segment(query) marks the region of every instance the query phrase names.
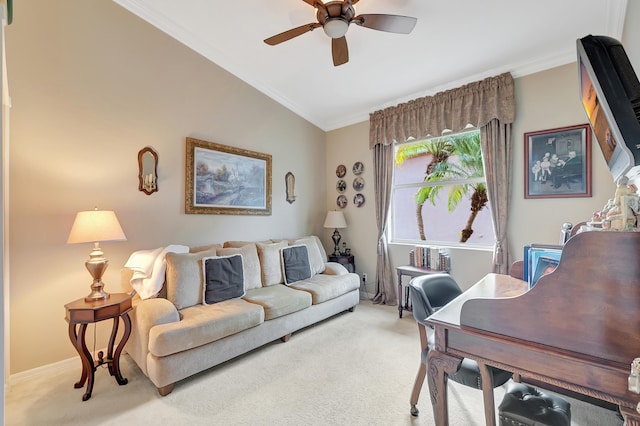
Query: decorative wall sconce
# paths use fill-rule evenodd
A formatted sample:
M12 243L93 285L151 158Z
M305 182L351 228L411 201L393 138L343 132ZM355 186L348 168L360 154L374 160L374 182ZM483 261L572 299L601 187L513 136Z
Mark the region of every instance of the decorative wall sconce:
M139 190L148 195L158 191L157 178L157 174L158 154L150 147L146 147L139 151L138 155L139 175L138 174L139 182Z
M286 201L290 204L294 202L296 198L295 193L295 177L292 172L288 172L285 176L286 190Z

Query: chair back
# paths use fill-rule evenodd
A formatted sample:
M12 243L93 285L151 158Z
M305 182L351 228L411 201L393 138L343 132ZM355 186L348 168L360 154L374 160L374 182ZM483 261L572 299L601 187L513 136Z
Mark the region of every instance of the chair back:
M409 287L412 302L414 319L421 324L425 324L425 319L439 309L461 294L462 291L456 282L449 274L443 273L437 274L429 274L413 278L410 282Z

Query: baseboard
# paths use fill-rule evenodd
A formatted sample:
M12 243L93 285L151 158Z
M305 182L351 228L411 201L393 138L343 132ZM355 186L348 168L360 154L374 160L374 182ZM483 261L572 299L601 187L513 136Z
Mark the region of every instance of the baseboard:
M51 374L62 369L70 369L77 368L79 373L81 374L82 364L78 354L76 356L63 360L18 373L10 375L7 383L5 383L5 393L10 389L11 385L22 383L30 380L42 374ZM108 349L99 349L105 353L106 353Z
M364 291L363 292L361 288L360 295L360 300L372 300L375 295Z

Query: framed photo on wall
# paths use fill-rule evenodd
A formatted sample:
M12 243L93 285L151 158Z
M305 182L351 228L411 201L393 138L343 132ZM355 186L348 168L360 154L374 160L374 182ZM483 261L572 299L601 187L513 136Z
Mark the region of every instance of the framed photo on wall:
M588 123L573 126L524 133L525 150L524 161L524 176L525 198L556 198L579 197L592 197L591 182L591 129Z
M271 215L272 175L272 159L270 155L191 138L186 138L186 166L185 213L190 214L264 215Z

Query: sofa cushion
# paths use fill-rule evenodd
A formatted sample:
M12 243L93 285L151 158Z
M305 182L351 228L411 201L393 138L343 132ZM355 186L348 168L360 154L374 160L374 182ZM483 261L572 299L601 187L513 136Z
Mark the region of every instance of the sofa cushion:
M284 283L282 269L280 249L288 246L287 241L282 241L277 243L256 243L262 274L262 285L267 286Z
M217 249L217 256L226 256L236 254L241 254L243 258L244 276L246 290L254 288L258 288L262 286L262 280L261 276L260 263L255 243L250 243L238 248L227 248Z
M177 309L181 309L199 304L202 304L203 286L202 258L216 256L216 249L212 249L195 253L166 253L166 260L167 265L166 274L167 299L173 303Z
M216 243L212 244L210 244L199 246L190 247L188 252L194 253L204 251L206 251L223 247L222 244Z
M212 305L206 305L200 304L186 308L181 311L182 319L177 322L158 325L151 328L149 336L149 351L154 355L160 357L195 348L258 325L264 321L264 311L262 307L256 304L250 303L242 299L231 299Z
M247 291L243 299L249 302L262 306L265 313L265 320L269 320L301 310L311 306L312 301L309 293L292 289L282 284L278 284Z
M349 273L344 275L333 275L319 274L314 276L309 279L303 281L299 281L291 285L292 288L309 292L312 296L313 305L318 304L358 289L360 285L358 275L354 273Z
M308 253L306 245L293 245L281 249L281 259L285 285L289 285L297 281L308 279L312 276L312 272L309 261Z
M246 245L253 244L257 243L254 241L253 241L231 240L233 241L228 241L224 242L224 248L240 248L245 246ZM259 242L263 243L270 243L273 241L271 240L266 240L262 241Z
M204 285L203 288L203 303L208 305L234 298L238 298L244 296L245 292L244 286L243 261L241 253L236 255L203 258L202 262L203 266Z
M309 237L298 238L293 241L293 245L298 245L303 244L307 246L309 260L312 270L312 274L318 274L324 272L325 268L325 263L327 260L325 253L324 258L322 253L324 250L320 250L321 245L318 238L313 236L307 236Z

